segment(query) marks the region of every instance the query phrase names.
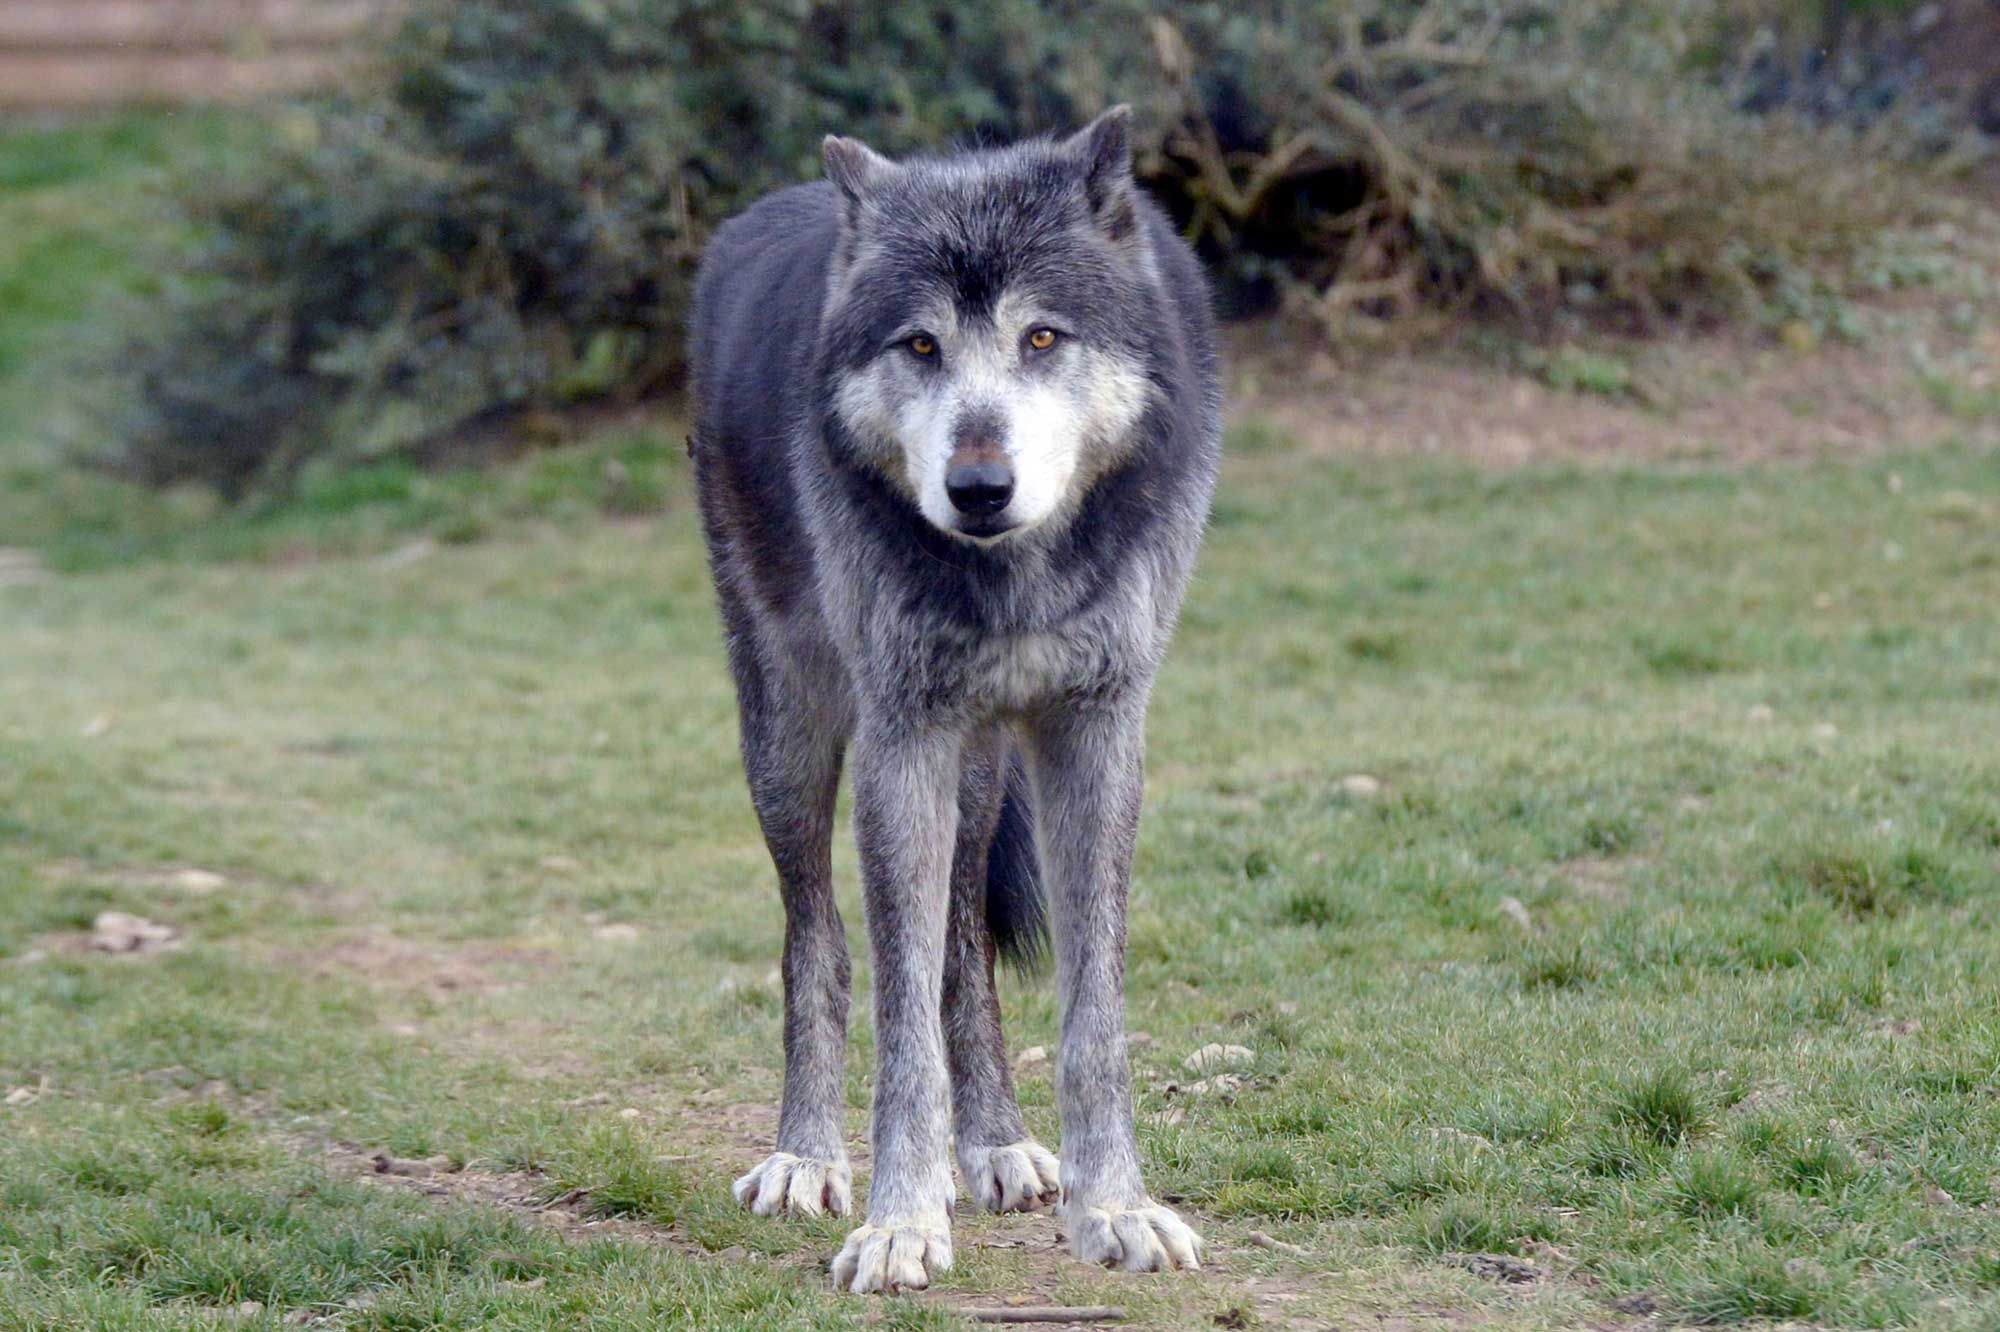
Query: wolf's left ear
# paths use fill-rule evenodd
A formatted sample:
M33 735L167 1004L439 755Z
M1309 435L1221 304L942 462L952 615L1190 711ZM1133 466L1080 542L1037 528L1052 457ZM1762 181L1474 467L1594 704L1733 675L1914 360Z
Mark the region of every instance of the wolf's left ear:
M842 196L846 216L851 224L862 205L897 168L895 164L859 140L832 135L823 139L822 150L828 177Z
M1104 234L1112 240L1125 240L1136 227L1136 186L1133 175L1129 131L1132 112L1129 105L1119 104L1104 112L1068 140L1067 147L1083 163L1085 196L1093 215Z

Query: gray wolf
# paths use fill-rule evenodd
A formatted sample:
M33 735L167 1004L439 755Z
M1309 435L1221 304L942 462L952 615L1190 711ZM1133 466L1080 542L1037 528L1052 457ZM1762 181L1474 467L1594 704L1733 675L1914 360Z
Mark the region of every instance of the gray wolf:
M739 705L743 762L785 906L785 1073L776 1151L734 1187L755 1213L847 1214L853 1192L841 1126L850 958L829 875L836 783L849 767L873 968L877 1049L869 1207L832 1264L835 1283L856 1293L921 1288L951 1264L952 1154L974 1199L995 1212L1056 1206L1077 1257L1134 1271L1198 1266L1199 1237L1146 1192L1134 1140L1122 995L1128 878L1140 811L1145 710L1206 523L1219 453L1218 371L1206 281L1191 253L1133 180L1124 107L1070 137L894 162L851 139L825 140L826 179L771 194L717 230L702 260L691 335L697 489ZM995 955L1022 957L1044 947L1050 922L1062 1024L1056 1062L1062 1161L1026 1133L1009 1072L994 981Z

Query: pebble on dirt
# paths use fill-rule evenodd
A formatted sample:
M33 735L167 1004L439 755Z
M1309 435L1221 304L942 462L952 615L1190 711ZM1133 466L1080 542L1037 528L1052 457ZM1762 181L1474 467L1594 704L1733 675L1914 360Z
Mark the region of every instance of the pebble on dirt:
M138 954L156 951L177 943L181 934L176 928L123 912L107 911L96 916L87 945L94 950L117 954Z
M1200 1048L1184 1060L1184 1067L1189 1071L1199 1073L1215 1070L1251 1065L1255 1059L1255 1052L1246 1046L1211 1043Z

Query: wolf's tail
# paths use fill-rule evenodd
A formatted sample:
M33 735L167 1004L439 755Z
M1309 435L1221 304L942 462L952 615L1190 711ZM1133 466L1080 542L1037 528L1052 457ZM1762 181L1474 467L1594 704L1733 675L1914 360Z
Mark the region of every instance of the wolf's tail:
M1008 756L1003 801L994 840L989 852L987 882L987 916L999 953L1022 973L1039 970L1046 957L1049 944L1049 925L1038 850L1031 780L1022 753L1014 747Z

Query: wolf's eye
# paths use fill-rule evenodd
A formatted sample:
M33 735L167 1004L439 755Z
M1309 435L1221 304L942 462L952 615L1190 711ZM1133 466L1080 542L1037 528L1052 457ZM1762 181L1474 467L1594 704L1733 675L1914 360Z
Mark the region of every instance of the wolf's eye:
M917 334L907 339L905 344L911 353L920 358L928 358L934 356L937 350L937 345L931 337L921 334Z
M1027 341L1029 347L1036 351L1045 351L1049 349L1056 343L1058 335L1054 330L1045 327L1035 329L1028 334Z

